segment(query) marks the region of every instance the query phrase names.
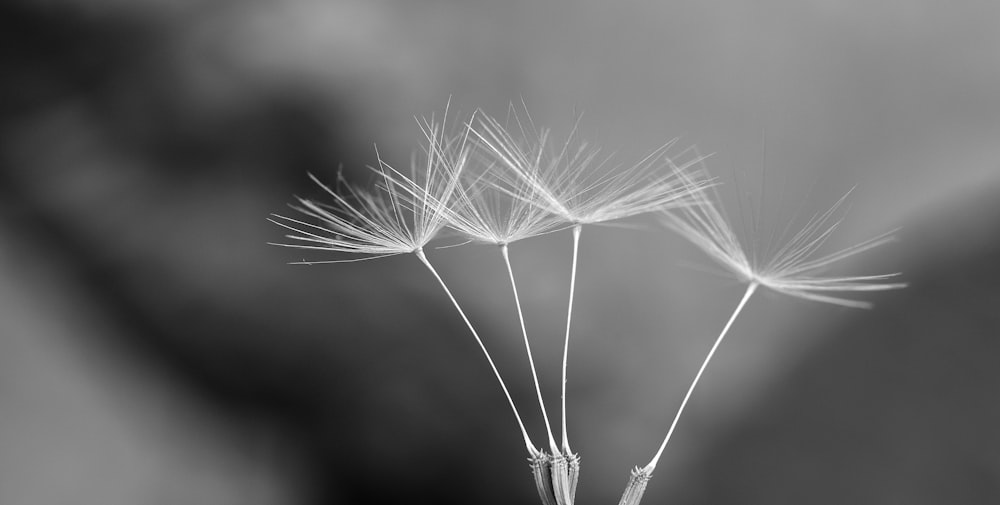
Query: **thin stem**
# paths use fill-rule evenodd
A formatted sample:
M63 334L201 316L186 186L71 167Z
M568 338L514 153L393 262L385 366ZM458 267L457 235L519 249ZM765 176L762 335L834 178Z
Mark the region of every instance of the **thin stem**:
M509 276L518 313L519 319L528 359L539 403L545 424L551 448L554 454L558 453L558 447L555 442L540 388L539 381L530 346L526 330L523 314L509 257L509 253L507 244L501 244L501 251Z
M572 454L568 441L566 399L567 385L567 374L568 352L575 288L577 270L579 245L581 232L582 228L580 224L576 224L573 228L573 252L566 324L566 328L562 361L562 388L561 392L562 438L562 446L563 450L566 455Z
M531 441L528 435L524 424L507 387L498 370L491 356L480 337L456 299L451 292L442 278L428 260L422 250L418 249L415 254L430 271L437 280L459 313L477 342L489 364L504 393L521 431L529 454L533 456L539 453L538 449L534 445Z
M746 291L743 297L730 317L727 323L711 348L695 377L686 394L679 408L664 440L659 449L648 465L643 469L648 472L652 472L664 450L693 391L714 354L733 323L744 307L758 286L757 282L751 282L748 286Z

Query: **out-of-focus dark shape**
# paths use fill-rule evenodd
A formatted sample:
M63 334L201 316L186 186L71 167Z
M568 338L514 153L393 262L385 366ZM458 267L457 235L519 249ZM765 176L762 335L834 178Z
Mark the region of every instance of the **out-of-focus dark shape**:
M77 405L59 393L46 400L67 425L30 422L43 408L30 404L0 434L7 442L0 467L19 469L5 474L32 476L0 483L0 502L73 498L74 503L174 503L181 501L233 503L355 503L406 502L417 496L435 503L500 503L517 498L504 481L482 483L476 465L438 463L440 459L477 461L487 454L510 454L509 464L522 471L516 438L505 417L477 406L485 394L501 413L504 405L473 343L430 282L423 283L418 266L395 260L347 269L314 269L284 265L294 258L266 244L280 233L264 219L298 191L312 192L304 173L332 174L343 161L357 174L366 151L345 131L358 109L338 106L351 98L258 81L233 69L225 82L244 99L207 103L192 79L193 68L177 54L178 28L154 13L31 2L6 2L0 9L2 59L0 175L7 267L30 261L24 275L5 276L6 295L17 296L17 285L41 285L41 270L51 287L19 290L31 311L6 310L1 354L21 350L80 386ZM21 381L23 367L10 368L17 386L0 396L1 410L17 407L16 396L46 395L44 385ZM116 422L130 432L106 446L73 443L73 424L94 423L93 441L113 435ZM41 307L69 327L48 329ZM200 462L212 461L200 472L184 472ZM214 14L207 4L190 16ZM45 356L66 351L65 362ZM214 71L226 73L226 61L218 61ZM89 361L79 349L103 358ZM221 442L217 434L241 434ZM100 407L105 396L115 406ZM101 384L132 384L124 389Z

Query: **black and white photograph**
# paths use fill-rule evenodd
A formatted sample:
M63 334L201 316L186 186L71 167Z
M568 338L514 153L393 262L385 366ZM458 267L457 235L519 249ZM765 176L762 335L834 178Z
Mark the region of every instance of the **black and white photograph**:
M910 1L372 0L8 0L0 3L0 505L510 505L1000 505L1000 3Z

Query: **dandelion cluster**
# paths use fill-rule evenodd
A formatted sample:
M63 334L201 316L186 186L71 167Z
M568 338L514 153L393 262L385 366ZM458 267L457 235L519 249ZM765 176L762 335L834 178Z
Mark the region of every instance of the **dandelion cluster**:
M553 142L549 131L536 129L529 115L511 110L505 123L480 111L455 125L448 124L448 110L439 123L432 118L417 121L426 140L422 157L404 172L388 164L376 153L377 165L371 168L377 179L373 189L357 188L339 176L332 187L310 174L328 201L300 198L290 206L298 216L273 215L271 221L289 231L280 246L349 255L318 261L303 261L299 264L350 262L413 253L442 288L475 339L502 390L524 440L539 497L544 505L573 505L580 471L580 457L570 447L567 431L566 397L567 365L582 227L654 212L666 226L691 242L748 285L746 292L713 345L686 394L658 451L648 464L634 469L619 504L637 505L695 387L722 340L758 286L796 297L850 307L869 307L869 302L844 297L844 293L896 289L905 285L891 280L896 274L857 276L823 276L829 265L887 242L892 234L885 234L831 254L816 256L839 223L836 216L847 195L826 212L818 215L763 259L747 252L716 203L715 184L703 167L704 158L692 149L675 152L676 140L668 141L633 164L622 165L576 138L576 128L562 143ZM530 437L500 371L478 331L423 250L429 242L443 235L461 236L466 242L497 245L507 272L548 444L537 447ZM561 436L558 444L543 399L510 257L511 243L568 228L572 233L572 254L562 359Z

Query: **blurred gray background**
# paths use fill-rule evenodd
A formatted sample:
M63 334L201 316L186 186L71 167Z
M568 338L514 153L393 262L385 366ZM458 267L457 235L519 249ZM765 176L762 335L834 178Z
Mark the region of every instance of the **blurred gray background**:
M660 2L619 1L15 0L0 5L0 493L0 504L148 504L536 503L516 426L474 342L427 272L411 256L348 265L288 266L298 253L265 245L283 233L264 219L297 195L318 196L305 173L331 178L338 168L363 185L376 141L385 159L404 166L421 139L413 117L455 108L504 115L508 103L524 101L536 122L564 135L582 110L581 137L632 160L673 137L713 155L706 164L738 198L758 202L761 216L782 224L824 210L855 185L850 211L830 247L845 246L900 226L900 240L845 263L845 273L903 272L910 289L873 295L874 311L853 311L766 294L753 299L702 382L648 489L646 503L699 504L984 504L1000 502L1000 101L1000 9L995 2L862 1ZM701 359L743 291L736 282L701 272L711 261L647 219L634 229L594 228L584 231L570 371L570 433L584 460L578 503L616 503L631 467L650 459ZM471 246L429 252L470 312L513 386L536 441L543 440L502 264L495 249ZM557 233L512 247L545 392L556 410L561 329L569 267L569 233Z

